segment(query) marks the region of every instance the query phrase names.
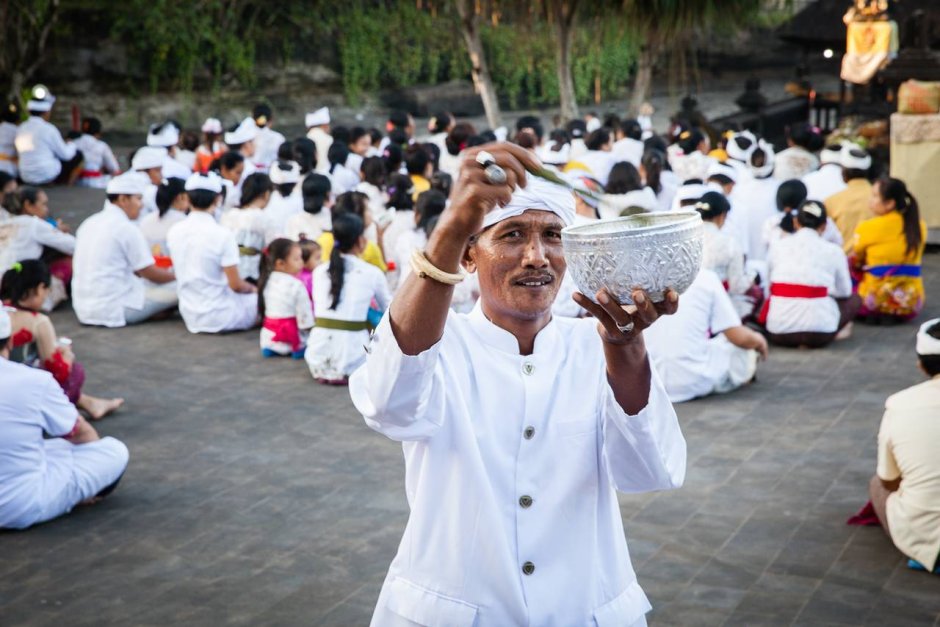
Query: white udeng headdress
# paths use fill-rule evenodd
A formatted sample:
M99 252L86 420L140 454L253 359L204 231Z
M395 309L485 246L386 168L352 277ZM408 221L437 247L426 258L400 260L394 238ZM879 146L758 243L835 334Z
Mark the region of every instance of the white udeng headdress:
M573 224L575 213L575 203L573 194L571 190L563 186L548 182L543 179L527 174L527 186L523 188L517 188L511 198L509 204L501 208L497 207L487 213L484 219L482 229L485 229L501 221L518 216L528 210L540 210L552 212L560 217L566 226Z
M940 323L940 318L935 318L922 324L917 334L916 341L916 353L923 356L932 355L940 355L940 340L928 334L928 330L934 326Z

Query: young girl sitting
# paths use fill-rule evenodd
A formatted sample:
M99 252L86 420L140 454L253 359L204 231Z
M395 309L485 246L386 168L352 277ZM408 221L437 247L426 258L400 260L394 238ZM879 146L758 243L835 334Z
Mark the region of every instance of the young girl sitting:
M224 211L219 223L232 232L239 250L239 276L248 281L257 281L260 275L261 256L269 224L266 209L273 191L273 187L268 174L257 172L248 176L243 183L239 207Z
M768 251L778 240L793 234L796 230L794 218L798 208L807 198L807 187L801 180L791 179L781 183L776 192L776 205L780 214L768 217L764 225L763 234L763 241ZM821 236L824 240L842 247L843 243L842 237L833 220L827 219L825 229Z
M77 182L79 186L104 189L113 175L120 173L120 167L109 145L100 139L102 128L101 121L93 117L89 117L82 120L82 135L76 139L74 143L83 156L83 166Z
M51 284L51 277L47 265L39 260L27 260L17 263L5 273L0 281L0 299L10 307L9 313L13 326L11 359L33 367L39 367L50 372L65 392L71 402L86 412L91 419L98 420L122 406L124 401L120 398L106 399L83 394L82 389L85 377L84 367L76 361L71 349L71 342L65 338L58 338L50 318L39 312Z
M304 267L301 248L297 242L282 237L271 242L264 256L259 284L258 313L263 322L260 337L261 352L264 357L285 356L289 355L296 359L303 358L308 334L314 323L311 301L298 275Z
M309 297L312 303L313 293L312 289L313 281L313 272L320 263L321 255L321 249L318 243L312 240L301 238L299 242L302 254L303 262L303 267L298 276L305 287Z
M145 238L150 248L157 266L164 268L170 267L172 263L166 241L167 233L172 226L185 218L190 208L189 198L185 190L185 180L173 177L168 179L160 184L157 189L156 198L157 212L149 213L140 220L139 227Z
M369 334L367 318L373 300L381 312L387 308L391 298L384 273L356 256L365 250L364 223L358 215L348 212L333 216L333 234L334 241L329 262L318 267L314 272L314 296L316 323L308 342L305 358L313 376L320 383L342 385L347 383L349 375L365 361Z
M847 326L855 316L861 302L857 295L853 295L848 263L840 247L822 239L827 219L825 207L816 201L805 201L799 208L794 219L796 233L777 242L772 248L768 259L770 283L770 295L761 312L760 323L765 324L771 342L782 346L820 348L832 342L841 330L846 329L842 337L847 337L851 331Z

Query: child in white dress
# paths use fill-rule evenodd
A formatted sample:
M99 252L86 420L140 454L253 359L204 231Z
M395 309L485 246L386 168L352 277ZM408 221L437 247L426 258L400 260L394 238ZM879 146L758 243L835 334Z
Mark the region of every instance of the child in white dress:
M303 358L309 332L314 324L312 304L305 288L298 275L304 266L300 244L289 239L279 238L270 243L264 257L261 275L258 285L259 292L258 305L259 316L263 321L260 336L261 353L265 357L290 356L297 360Z
M261 253L264 248L266 235L269 229L269 222L266 209L273 190L273 186L268 175L263 173L255 173L246 177L242 190L239 206L224 212L219 223L232 232L239 250L239 273L242 278L251 282L258 281L260 274Z
M319 383L345 385L349 377L366 359L366 346L369 340L369 310L373 303L380 312L386 310L391 298L385 276L381 270L356 256L365 249L364 222L358 215L348 212L334 215L332 229L334 242L328 263L318 266L314 273L314 296L316 323L308 342L305 358L313 376Z
M171 177L158 186L155 200L158 211L149 213L139 220L139 227L146 240L158 267L167 268L172 266L169 250L166 243L167 233L171 227L185 218L190 208L189 197L185 190L185 180L179 178Z
M74 143L83 156L83 166L77 182L79 186L104 189L113 175L120 173L120 167L109 145L100 139L102 128L101 122L96 118L90 117L82 119L82 135L76 139Z

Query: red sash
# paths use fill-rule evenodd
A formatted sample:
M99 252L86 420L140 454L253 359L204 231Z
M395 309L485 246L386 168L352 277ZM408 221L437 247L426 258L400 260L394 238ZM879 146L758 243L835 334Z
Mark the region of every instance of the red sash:
M269 330L274 334L271 340L280 343L289 344L292 351L298 351L302 346L298 325L296 318L271 318L265 317L263 324L263 328Z
M770 288L770 297L767 298L758 316L758 322L762 325L766 325L770 304L773 297L798 298L824 298L828 296L828 288L821 286L813 286L783 283L771 283Z
M100 170L82 170L80 174L81 178L98 178L104 176Z

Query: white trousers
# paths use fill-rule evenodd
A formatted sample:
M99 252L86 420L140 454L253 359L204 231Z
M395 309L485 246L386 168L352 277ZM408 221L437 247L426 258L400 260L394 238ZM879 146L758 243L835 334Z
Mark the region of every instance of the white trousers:
M133 309L125 307L125 321L128 325L141 323L162 312L178 305L178 299L175 282L165 284L148 284L145 291L145 301L142 309Z

